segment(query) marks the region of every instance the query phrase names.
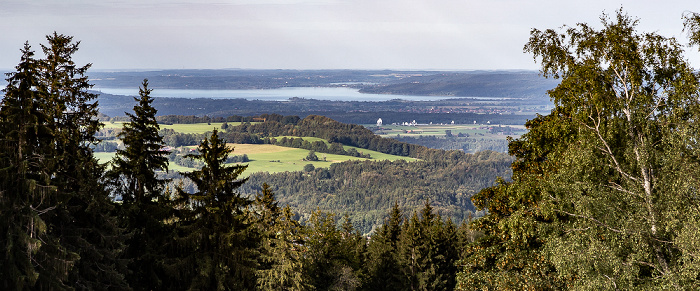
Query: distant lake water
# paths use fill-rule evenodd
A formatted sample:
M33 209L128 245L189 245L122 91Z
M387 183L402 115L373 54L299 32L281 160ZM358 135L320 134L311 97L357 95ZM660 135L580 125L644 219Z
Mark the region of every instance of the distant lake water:
M276 101L285 101L294 97L319 100L342 101L386 101L395 99L399 99L413 101L431 101L447 99L466 98L489 99L503 99L501 98L461 97L447 96L421 96L399 95L375 94L368 94L360 93L357 89L344 87L283 87L285 88L269 89L231 90L210 90L188 89L154 89L151 93L151 97L194 98L233 99L241 98L251 100ZM95 87L93 90L108 94L130 96L138 96L138 88L103 88Z

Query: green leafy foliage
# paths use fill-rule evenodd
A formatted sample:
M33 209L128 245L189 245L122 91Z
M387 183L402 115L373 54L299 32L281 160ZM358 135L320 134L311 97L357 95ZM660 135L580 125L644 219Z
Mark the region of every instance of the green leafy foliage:
M513 180L484 190L473 198L476 206L490 210L487 216L474 222L471 226L485 234L472 247L464 261L465 267L459 278L458 287L463 290L478 288L499 289L673 289L696 288L697 273L694 248L687 239L697 235L694 215L698 209L696 172L697 167L696 124L698 113L698 79L683 57L682 48L675 40L652 33L636 33L637 21L619 10L613 18L601 17L602 30L583 24L564 28L564 32L533 30L525 49L541 61L544 75L562 79L559 86L549 92L556 106L552 114L538 118L528 124L531 131L510 145L510 151L518 158L513 164Z

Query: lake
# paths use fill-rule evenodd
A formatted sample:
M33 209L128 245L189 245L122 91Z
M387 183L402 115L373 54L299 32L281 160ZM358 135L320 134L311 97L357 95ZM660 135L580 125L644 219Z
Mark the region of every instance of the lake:
M154 89L151 93L151 97L190 98L234 99L239 98L251 100L276 101L285 101L294 97L310 99L338 101L386 101L395 99L399 99L413 101L431 101L447 99L465 98L488 99L503 99L498 98L439 96L418 96L402 95L368 94L360 93L357 89L344 87L283 87L285 88L269 89L231 90L210 90L188 89ZM93 90L108 94L130 96L138 96L138 88L106 88L94 87Z

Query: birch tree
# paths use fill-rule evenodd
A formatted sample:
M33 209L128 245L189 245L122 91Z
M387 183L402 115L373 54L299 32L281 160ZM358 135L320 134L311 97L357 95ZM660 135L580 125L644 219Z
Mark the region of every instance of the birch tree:
M549 240L547 250L560 276L573 279L568 287L587 289L623 289L666 285L679 288L680 252L674 240L691 212L697 211L697 186L687 165L697 165L697 161L687 149L694 146L694 137L689 135L698 116L698 79L683 56L682 46L673 38L667 38L654 33L637 33L637 21L619 10L612 20L606 15L601 16L602 30L586 24L563 28L564 32L533 30L525 49L541 62L543 75L562 79L560 85L549 92L557 108L575 127L577 137L562 154L559 168L549 181L552 190L547 197L554 212L564 221L560 233Z

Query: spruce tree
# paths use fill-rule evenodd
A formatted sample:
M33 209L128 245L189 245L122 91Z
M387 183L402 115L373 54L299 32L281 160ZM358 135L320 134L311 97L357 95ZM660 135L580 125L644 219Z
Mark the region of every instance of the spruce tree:
M408 218L402 226L399 250L399 256L401 269L402 280L407 287L406 290L418 290L419 286L418 277L424 266L425 255L424 246L422 242L425 238L425 234L422 233L420 227L420 219L415 211L409 220Z
M12 257L3 268L8 267L8 273L17 275L13 285L37 289L100 289L106 286L117 289L127 288L122 276L123 266L117 258L122 244L120 229L116 227L114 218L110 215L112 205L104 186L100 181L103 170L88 147L96 142L94 135L100 125L96 118L97 112L96 103L89 103L97 96L86 91L91 87L85 74L90 65L77 67L71 59L79 46L69 37L55 33L46 37L49 45L41 45L46 59L34 60L29 45L25 45L22 59L17 72L10 74L2 109L3 152L0 157L4 179L0 203L9 203L8 211L2 210L3 219L14 220L24 225L27 237L7 228L8 255ZM25 256L17 256L16 250L28 247ZM32 268L21 262L28 258Z
M160 265L164 259L164 247L172 230L164 222L174 214L164 188L167 180L158 178L158 172L168 171L168 151L161 150L164 146L163 137L159 135L159 126L155 117L157 110L152 106L153 98L149 96L152 90L148 88L148 80L144 79L139 90L139 97L133 99L139 103L133 107L133 113L126 113L131 120L124 124L119 136L124 144L124 149L119 149L112 161L112 168L108 174L115 187L115 193L121 196L122 202L119 208L119 215L122 226L130 232L124 257L130 261L129 267L131 274L127 277L130 284L141 288L152 289L162 288L161 284L164 279L163 269Z
M344 223L344 229L338 229L335 214L324 213L318 210L313 212L309 220L307 229L308 233L305 243L308 249L307 257L309 261L307 272L311 275L314 288L325 290L354 290L362 285L359 264L361 260L357 251L360 244L366 244L365 240L358 236L349 223Z
M367 264L365 264L368 280L365 284L365 289L370 290L405 290L408 286L402 281L398 247L401 231L401 225L403 221L402 214L396 202L390 211L388 219L372 237L368 246L368 255Z
M304 256L306 249L303 243L304 228L295 220L289 206L279 207L273 193L267 184L263 184L262 190L255 198L254 207L257 217L255 224L261 237L259 249L259 262L256 273L257 277L256 288L260 290L311 290L310 278L305 271L306 263Z
M47 218L47 223L53 226L49 228L49 234L59 240L64 247L81 258L71 270L69 282L77 288L96 289L112 286L116 288L126 288L123 276L123 262L118 259L123 243L123 237L113 214L111 200L102 179L104 168L93 156L90 146L98 142L94 134L103 126L97 118L97 95L88 91L92 87L86 74L91 65L77 66L72 59L72 55L78 51L79 42L74 42L72 37L55 33L47 36L48 45L41 45L46 58L40 61L41 81L38 87L46 95L42 102L47 116L47 125L53 132L53 157L55 163L52 168L45 169L52 172L51 183L57 187L57 205ZM52 278L47 274L47 285L40 280L40 288L53 288Z
M452 290L455 285L457 250L456 246L457 242L456 229L450 221L444 222L439 214L434 214L432 206L427 199L419 215L415 211L411 218L403 224L400 235L400 240L398 245L399 263L403 276L402 280L405 285L405 289L416 290Z
M75 260L75 255L68 252L54 239L47 234L48 227L45 220L48 213L55 208L55 187L51 187L50 174L43 168L51 168L53 160L46 158L51 152L52 131L46 126L48 117L44 114L41 91L37 90L40 80L40 67L29 44L25 42L20 63L16 67L17 71L7 74L7 85L0 109L0 196L0 244L2 256L0 260L0 288L10 290L30 289L35 285L42 270L52 274L58 284L67 277L67 269L71 267ZM50 256L46 250L54 250L53 255L59 256L55 261L63 261L67 268L63 268L45 261L37 264L39 258Z
M181 231L186 235L182 240L183 244L191 246L185 259L193 264L191 279L187 284L189 289L212 290L249 290L255 288L255 265L254 254L257 242L251 232L253 231L245 210L251 201L236 190L247 180L238 178L247 167L243 165L225 166L224 164L228 156L233 150L226 145L225 141L218 136L218 130L215 129L209 138L202 141L198 148L199 153L187 156L205 163L200 170L182 174L196 185L197 191L191 195L179 189L180 197L188 197L191 205L191 213L181 224Z
M148 89L148 80L144 79L139 90L139 97L133 99L139 103L133 107L134 113L126 113L130 121L124 124L122 130L118 135L124 144L124 149L118 149L113 162L113 175L117 176L119 188L118 192L125 203L130 203L139 206L155 201L161 202L164 198L163 189L167 180L157 178L157 171L168 171L168 158L169 152L162 150L164 143L163 138L159 133L160 128L155 117L157 111L152 105L153 99L150 95L152 89Z

